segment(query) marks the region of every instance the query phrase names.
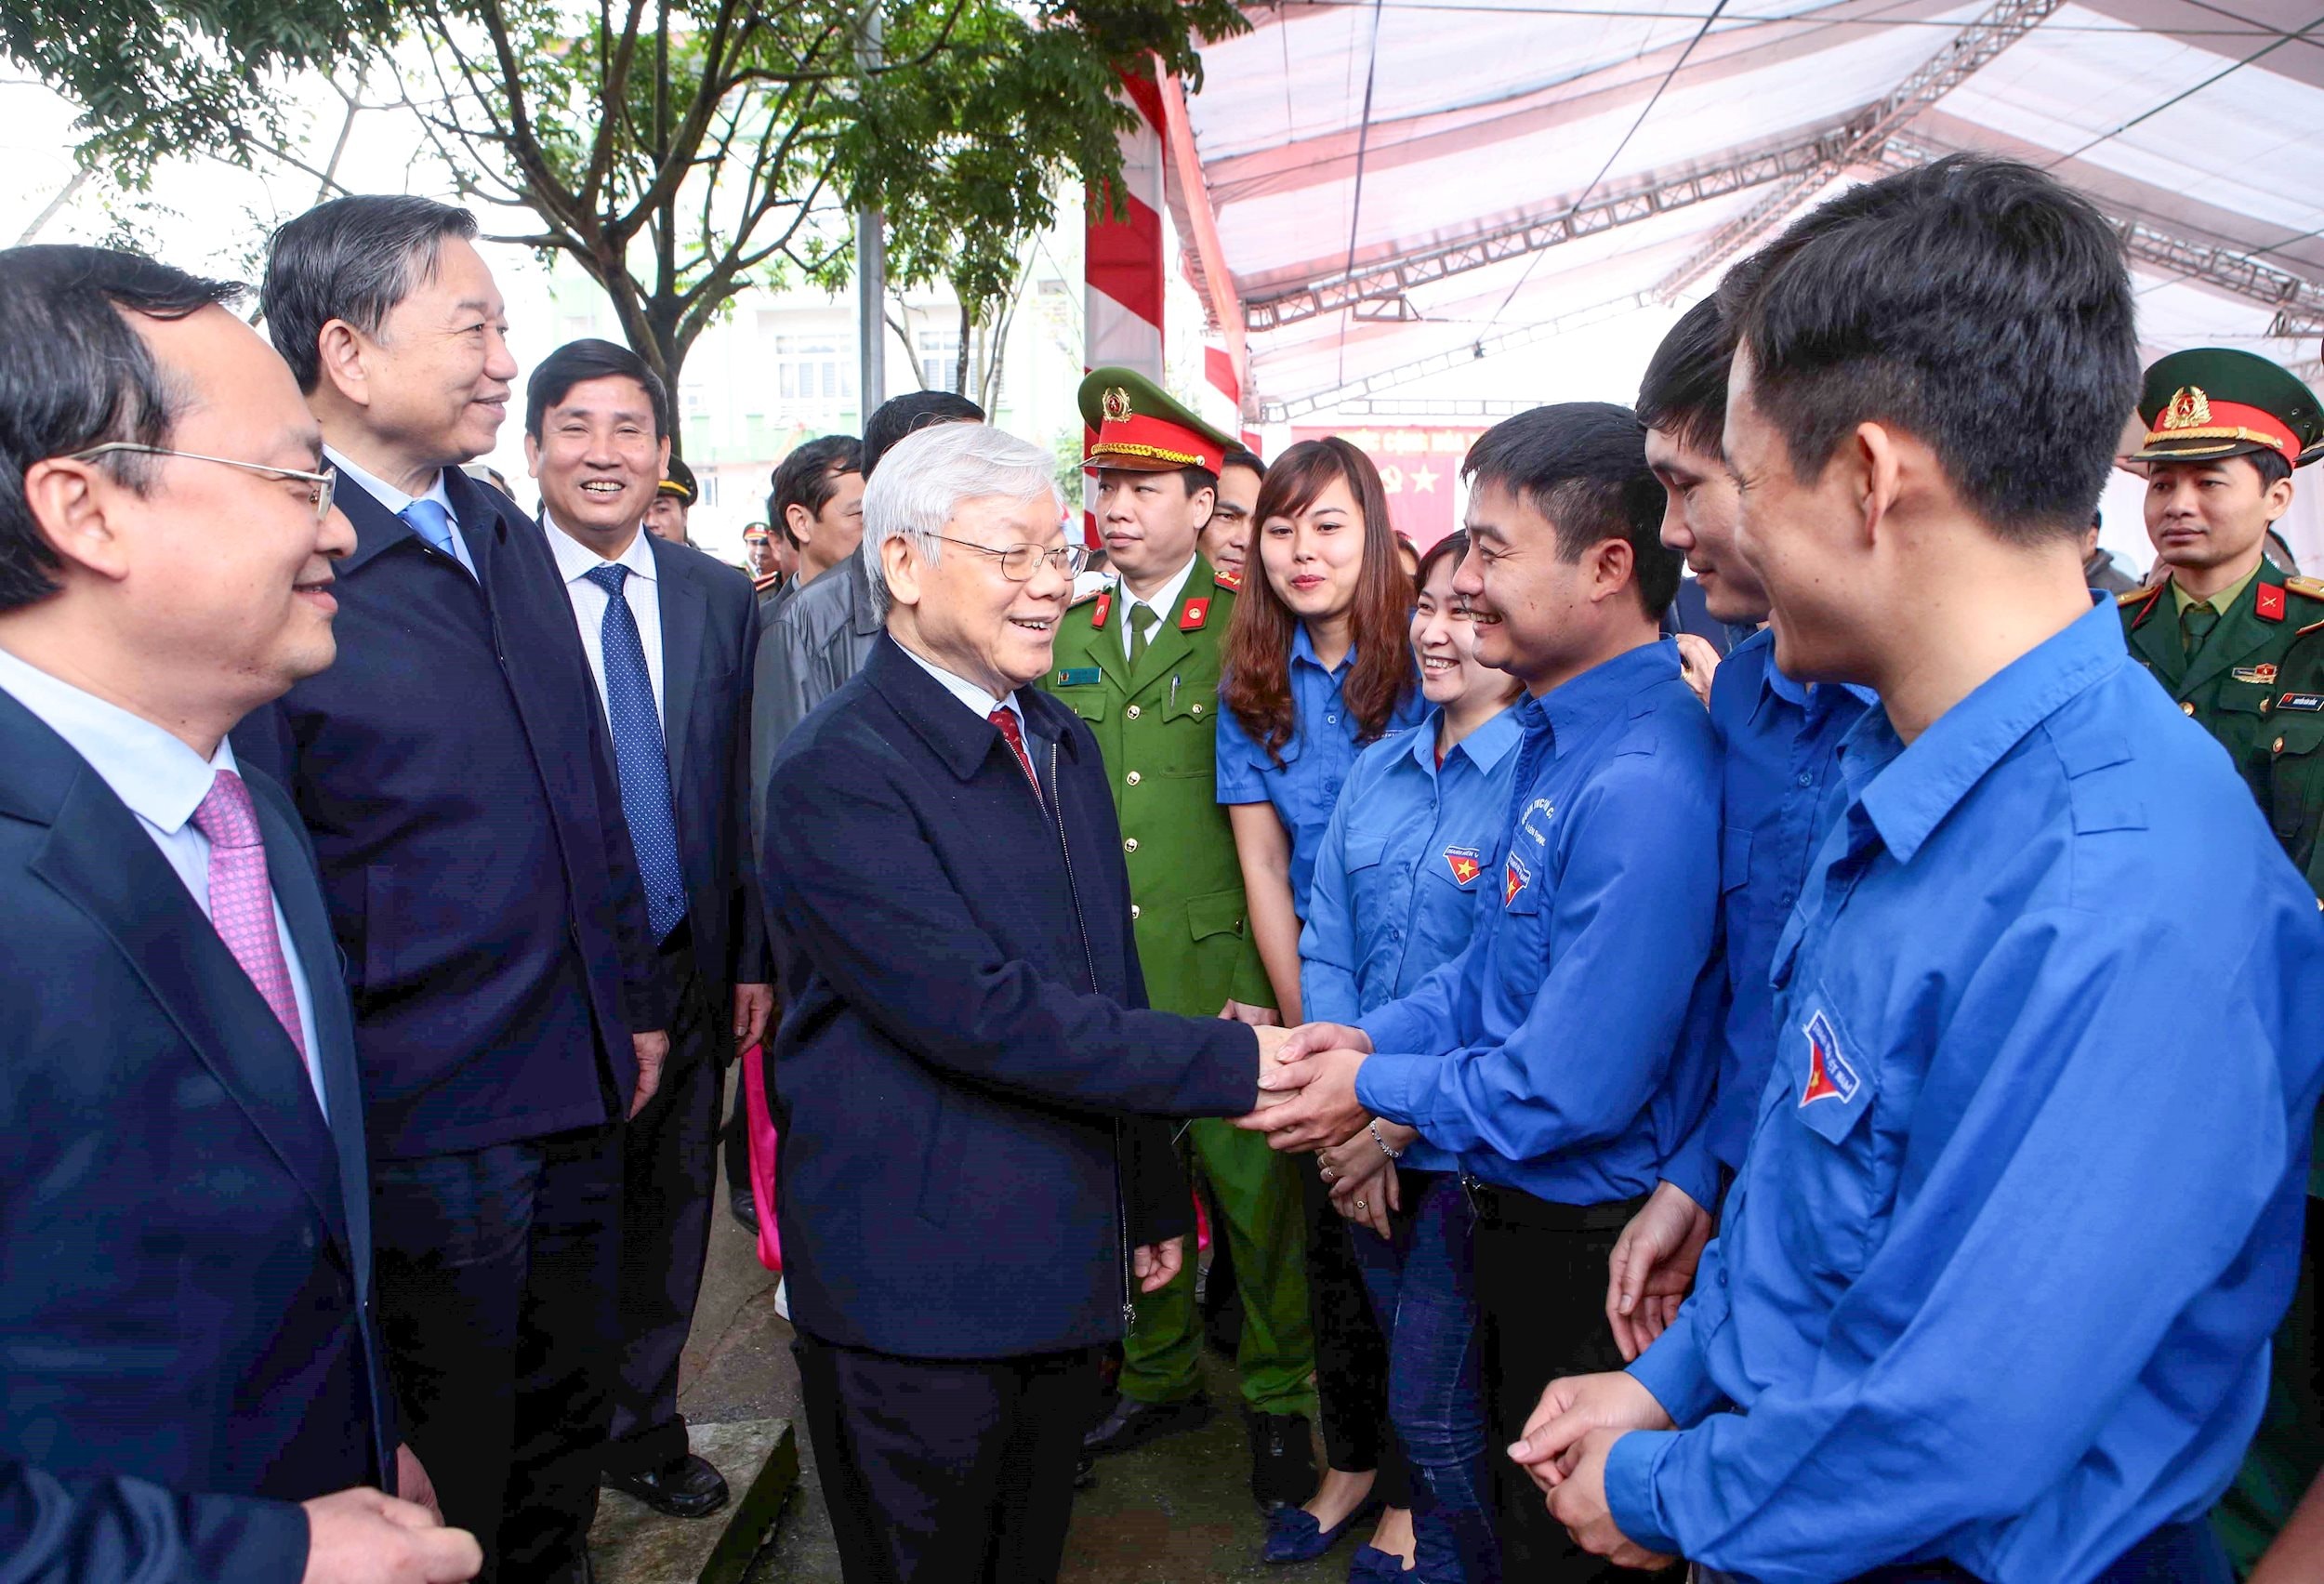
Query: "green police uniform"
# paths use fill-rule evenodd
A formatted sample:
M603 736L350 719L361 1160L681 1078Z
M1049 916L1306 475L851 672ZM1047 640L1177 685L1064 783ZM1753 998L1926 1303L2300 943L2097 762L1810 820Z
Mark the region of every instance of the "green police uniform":
M2177 702L2225 746L2287 851L2324 899L2324 855L2317 852L2319 822L2324 822L2324 582L2287 574L2264 558L2251 577L2207 601L2194 601L2169 580L2119 597L2129 647ZM2295 468L2324 452L2324 414L2304 384L2272 363L2240 350L2200 349L2167 356L2148 370L2138 411L2150 432L2134 460L2190 462L2271 451ZM2317 1391L2319 1231L2324 1231L2324 1173L2312 1161L2306 1245L2293 1305L2275 1341L2270 1396L2250 1451L2213 1519L2240 1574L2255 1564L2324 1465L2324 1397Z
M1127 660L1125 634L1131 596L1119 585L1068 612L1060 624L1051 669L1043 684L1092 729L1112 779L1131 887L1133 928L1149 999L1155 1008L1195 1016L1217 1015L1228 1000L1272 1007L1274 997L1248 924L1243 878L1230 825L1215 795L1215 731L1225 636L1235 589L1197 556L1170 610L1157 612L1136 666ZM1223 1120L1195 1120L1184 1135L1216 1195L1245 1313L1238 1355L1244 1400L1260 1413L1314 1415L1314 1344L1308 1307L1301 1187L1293 1160ZM1155 471L1215 464L1226 440L1128 370L1098 369L1084 387L1084 408L1095 434L1088 466ZM1155 1406L1195 1397L1202 1329L1194 1298L1195 1261L1190 1257L1174 1284L1139 1298L1120 1383L1125 1397Z

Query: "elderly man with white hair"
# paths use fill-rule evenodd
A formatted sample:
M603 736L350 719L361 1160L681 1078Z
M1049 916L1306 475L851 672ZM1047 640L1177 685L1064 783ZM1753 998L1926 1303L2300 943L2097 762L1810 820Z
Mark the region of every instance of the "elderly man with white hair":
M1145 1010L1121 838L1097 745L1072 711L1029 685L1045 673L1084 553L1065 541L1050 454L984 425L951 425L915 433L891 450L865 491L861 553L887 627L863 668L789 734L771 769L770 804L791 812L767 832L766 896L786 943L785 1018L772 1064L785 1131L780 1164L787 1281L809 1427L849 1584L1053 1579L1062 1558L1079 1440L1095 1406L1100 1350L1122 1335L1133 1291L1159 1288L1181 1266L1191 1206L1161 1118L1243 1114L1261 1100L1257 1082L1281 1031Z

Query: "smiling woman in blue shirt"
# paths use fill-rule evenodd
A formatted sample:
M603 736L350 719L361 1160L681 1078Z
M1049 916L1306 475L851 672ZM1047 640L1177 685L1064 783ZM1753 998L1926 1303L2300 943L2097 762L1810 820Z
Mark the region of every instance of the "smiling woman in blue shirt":
M1494 893L1520 733L1509 709L1522 684L1477 660L1474 615L1452 585L1468 536L1455 532L1421 559L1410 636L1430 715L1365 750L1350 775L1318 851L1301 945L1301 995L1308 1017L1347 1023L1405 992L1467 946L1484 897ZM1498 1577L1470 1255L1470 1219L1454 1156L1393 1121L1375 1119L1367 1130L1319 1156L1390 1350L1390 1418L1414 1471L1434 1499L1413 1518L1413 1551L1394 1563L1433 1584L1478 1584Z
M1266 472L1256 506L1258 576L1245 578L1228 634L1217 739L1216 796L1227 807L1245 883L1249 923L1286 1025L1300 1018L1300 934L1317 849L1358 751L1389 732L1417 723L1423 707L1406 637L1413 587L1398 562L1385 492L1374 464L1351 442L1332 437L1291 445ZM1321 1554L1372 1496L1403 1509L1402 1463L1386 1428L1386 1353L1330 1200L1315 1172L1307 1170L1310 1307L1315 1331L1321 1425L1330 1470L1306 1508L1277 1512L1267 1553L1280 1562ZM1301 1511L1314 1530L1302 1534Z
M2029 166L1959 156L1855 189L1812 212L1721 288L1738 337L1723 441L1741 494L1740 542L1772 599L1776 662L1791 677L1870 686L1881 697L1841 746L1837 810L1773 956L1775 1058L1720 1228L1677 1320L1626 1372L1552 1382L1518 1451L1581 1542L1619 1562L1683 1552L1709 1580L1972 1579L2001 1584L2225 1580L2227 1564L2206 1522L2262 1412L2272 1333L2293 1289L2324 1016L2324 923L2225 757L2130 659L2111 601L2092 605L2079 547L2139 380L2133 294L2115 234L2089 204Z

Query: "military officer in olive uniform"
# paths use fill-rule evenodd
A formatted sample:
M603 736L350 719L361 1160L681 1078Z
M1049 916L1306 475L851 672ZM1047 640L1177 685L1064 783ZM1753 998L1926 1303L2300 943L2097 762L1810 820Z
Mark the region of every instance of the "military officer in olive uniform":
M2294 469L2324 451L2324 414L2304 384L2268 360L2237 350L2198 349L2166 356L2148 370L2138 411L2149 432L2131 461L2146 466L2146 523L2166 577L2119 598L2131 650L2181 705L2225 746L2289 852L2324 896L2324 865L2316 855L2324 789L2324 582L2287 574L2266 555L2265 535L2291 503ZM2324 1463L2324 1398L2317 1391L2317 1256L2324 1244L2324 1176L2312 1175L2301 1281L2292 1309L2276 1342L2271 1400L2246 1461L2217 1511L2217 1525L2240 1572L2253 1564Z
M1084 467L1094 475L1093 514L1116 580L1062 619L1047 686L1093 729L1112 780L1130 879L1135 936L1151 1005L1176 1012L1274 1023L1273 994L1248 926L1243 881L1232 833L1214 794L1215 725L1222 652L1236 587L1196 553L1229 440L1142 376L1123 368L1098 368L1080 388L1081 413L1093 436ZM1314 1351L1306 1292L1301 1186L1290 1160L1223 1121L1195 1121L1184 1137L1214 1191L1246 1314L1237 1356L1253 1453L1252 1492L1262 1507L1304 1502L1316 1483L1306 1421L1313 1412ZM1089 1452L1123 1451L1208 1419L1196 1371L1202 1338L1190 1261L1171 1287L1142 1298L1127 1341L1119 1403L1085 1442Z

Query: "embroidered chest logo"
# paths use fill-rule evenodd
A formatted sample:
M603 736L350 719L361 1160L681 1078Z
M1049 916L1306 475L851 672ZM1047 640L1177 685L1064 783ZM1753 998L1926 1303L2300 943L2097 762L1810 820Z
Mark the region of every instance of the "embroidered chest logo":
M1823 1100L1839 1100L1843 1107L1854 1099L1861 1086L1861 1079L1844 1054L1830 1022L1822 1010L1813 1013L1804 1028L1809 1042L1810 1066L1808 1079L1798 1104L1802 1108Z
M1479 849L1472 847L1448 847L1443 851L1451 875L1456 884L1464 890L1470 888L1482 873L1481 853Z
M1508 907L1530 882L1531 877L1526 865L1512 852L1508 859L1505 869L1504 894L1504 907Z
M1538 844L1546 849L1549 840L1544 827L1555 812L1553 803L1548 799L1534 799L1525 810L1519 822L1525 835ZM1537 813L1540 817L1541 825L1534 823Z

